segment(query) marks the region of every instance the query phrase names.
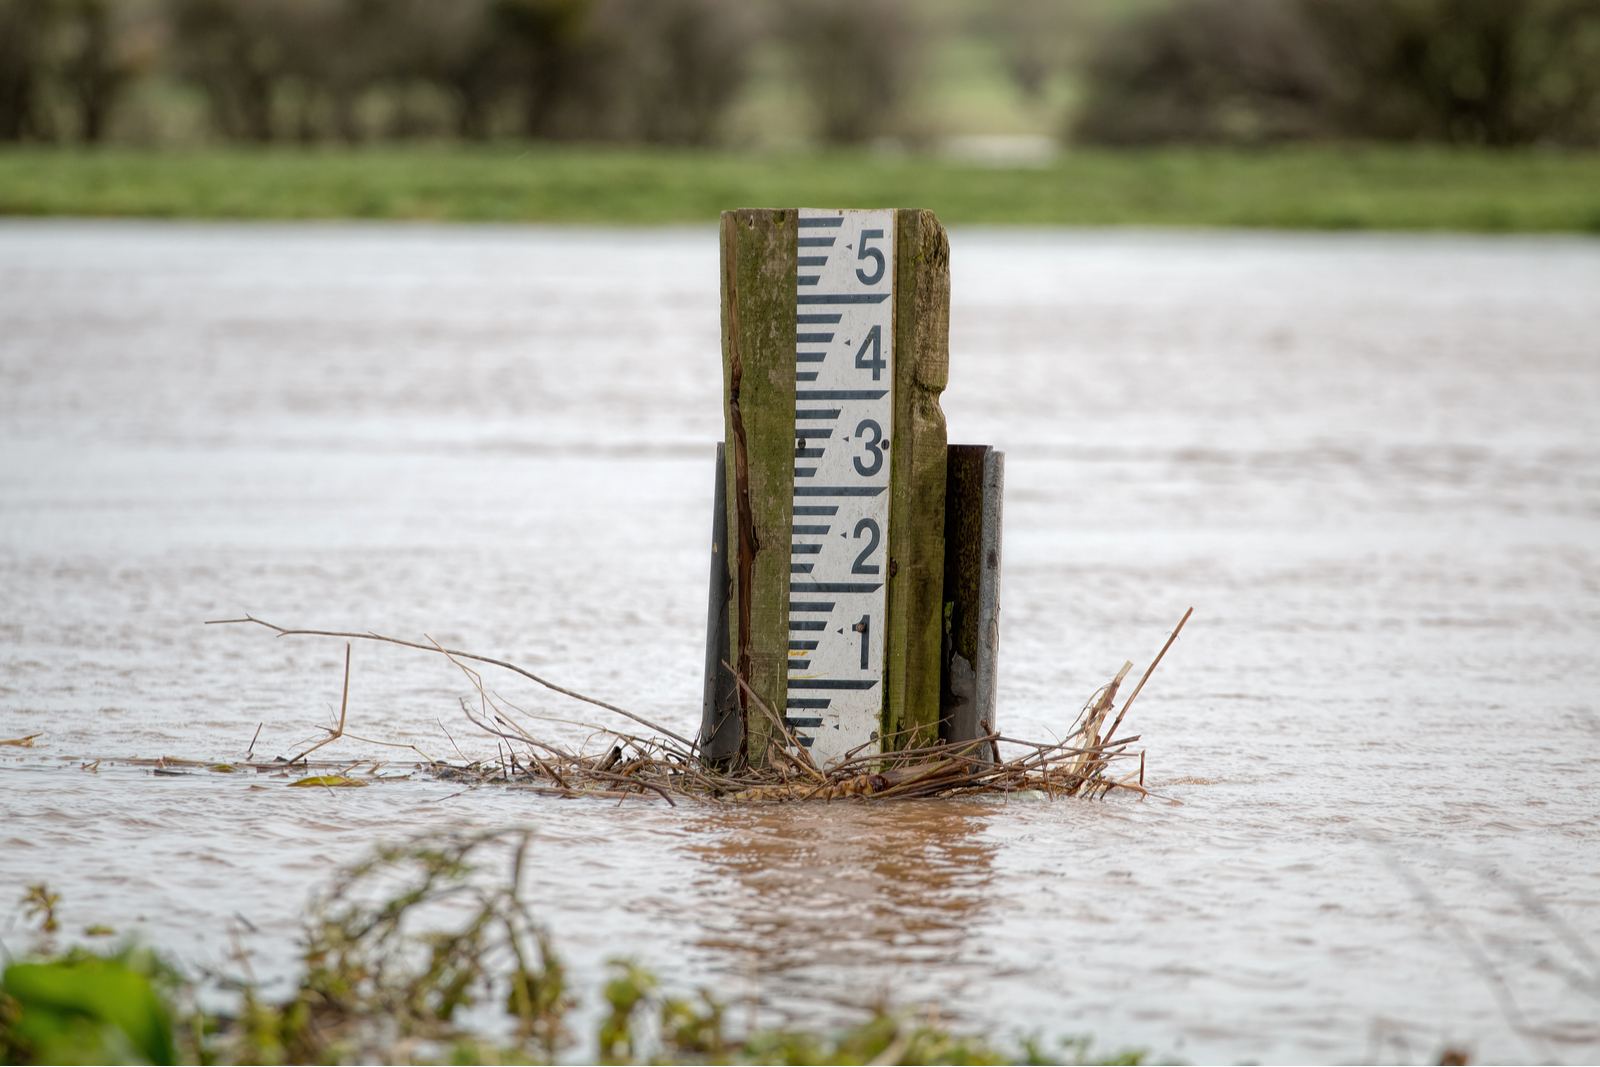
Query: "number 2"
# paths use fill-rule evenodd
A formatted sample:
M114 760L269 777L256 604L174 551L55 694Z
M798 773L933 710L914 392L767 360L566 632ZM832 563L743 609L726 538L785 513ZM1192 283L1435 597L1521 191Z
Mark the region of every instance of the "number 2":
M851 574L879 574L880 570L879 565L865 562L879 548L881 535L877 522L871 518L863 518L855 525L854 538L860 539L864 530L868 535L868 542L859 554L852 567Z

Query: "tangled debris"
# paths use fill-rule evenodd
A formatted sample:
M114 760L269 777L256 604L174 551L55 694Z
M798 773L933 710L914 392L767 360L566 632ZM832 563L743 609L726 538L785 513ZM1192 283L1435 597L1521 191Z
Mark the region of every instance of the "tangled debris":
M859 752L826 769L817 767L772 710L745 688L756 710L769 717L787 744L774 747L769 766L711 767L701 760L696 743L634 712L559 685L509 661L426 642L415 642L376 633L286 628L252 616L210 621L213 625L250 624L283 637L326 637L347 641L343 696L337 725L324 738L289 760L242 764L259 770L327 768L327 763L311 764L306 757L343 737L383 744L345 732L350 670L349 643L361 639L442 655L465 675L476 691L477 701L461 700L461 710L474 728L497 739L497 758L455 764L424 757L413 769L441 780L501 784L554 795L610 798L653 797L671 804L683 799L729 802L775 802L848 798L899 799L1036 791L1050 797L1102 798L1116 789L1146 796L1144 750L1131 750L1141 735L1117 736L1129 709L1193 612L1187 610L1114 716L1118 693L1133 666L1129 661L1082 706L1070 730L1059 740L1040 742L1009 737L993 730L976 739L882 753ZM504 669L557 693L601 709L653 731L654 737L588 724L609 742L598 752L573 749L534 734L522 721L526 713L489 688L474 663ZM294 784L331 785L347 773L305 777Z

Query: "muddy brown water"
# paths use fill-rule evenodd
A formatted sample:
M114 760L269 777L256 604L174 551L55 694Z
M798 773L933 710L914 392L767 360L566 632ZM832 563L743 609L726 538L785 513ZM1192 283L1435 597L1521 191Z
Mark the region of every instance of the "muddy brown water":
M270 978L288 970L300 907L340 863L410 833L526 824L537 836L529 890L587 991L610 956L634 956L682 987L704 983L768 1021L838 1022L881 993L999 1035L1076 1033L1186 1059L1424 1059L1453 1043L1483 1058L1594 1060L1600 1043L1600 243L1567 239L955 231L950 436L1008 451L1001 725L1025 737L1065 730L1083 699L1128 657L1142 667L1188 604L1197 613L1132 712L1160 799L816 805L754 810L553 800L420 780L329 792L250 775L155 776L116 757L238 758L262 725L256 754L292 753L337 707L342 646L199 625L246 609L278 622L416 634L507 657L689 733L699 713L712 443L720 431L716 239L713 232L49 222L0 224L0 738L43 732L33 749L0 748L0 941L26 944L13 903L34 880L61 891L69 931L97 921L168 948L195 969L226 970L235 927ZM461 718L462 678L428 656L368 645L354 650L351 730L452 758L494 751ZM532 713L593 718L580 707L504 678L500 689ZM346 739L339 755L397 757L396 751Z

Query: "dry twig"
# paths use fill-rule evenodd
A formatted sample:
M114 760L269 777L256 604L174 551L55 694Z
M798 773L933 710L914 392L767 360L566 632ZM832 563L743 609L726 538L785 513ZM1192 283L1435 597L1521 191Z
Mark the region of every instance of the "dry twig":
M256 624L282 636L326 636L377 641L439 654L464 674L477 694L476 708L462 698L462 712L473 726L496 740L498 756L491 762L467 762L458 766L429 760L419 769L437 778L508 785L547 794L615 799L652 795L673 803L684 796L708 800L781 801L859 797L890 799L1035 791L1051 796L1103 797L1115 789L1146 796L1144 752L1129 750L1140 736L1116 737L1128 711L1192 613L1192 608L1180 621L1106 729L1121 684L1133 667L1129 662L1088 700L1067 736L1052 742L1029 741L1003 736L984 722L984 736L957 743L941 743L888 752L854 751L830 768L819 768L787 725L735 672L736 681L754 711L768 718L774 730L773 761L769 766L712 767L701 762L696 744L626 709L555 684L505 660L447 648L428 637L425 644L375 634L280 627L251 616L215 622ZM524 711L489 689L471 661L501 667L556 692L603 709L650 728L658 736L642 737L577 721L605 741L599 752L570 749L538 736L517 722L517 717L546 718ZM294 759L299 767L310 753L344 734L349 672L349 643L339 728Z

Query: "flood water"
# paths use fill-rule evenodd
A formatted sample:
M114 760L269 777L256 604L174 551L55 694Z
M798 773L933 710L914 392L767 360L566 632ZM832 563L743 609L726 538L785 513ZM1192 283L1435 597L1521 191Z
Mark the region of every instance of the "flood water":
M343 645L201 624L245 611L287 625L379 630L499 655L689 733L699 717L713 444L721 431L716 231L59 223L0 224L0 739L41 732L33 748L0 748L0 941L26 944L14 901L41 879L61 893L67 931L100 922L170 949L193 971L229 972L232 928L270 977L291 966L300 908L340 864L406 834L526 824L536 834L529 892L587 993L611 956L633 956L681 987L704 984L768 1021L838 1022L880 993L998 1036L1092 1034L1098 1045L1195 1060L1425 1060L1452 1044L1482 1059L1595 1060L1600 1048L1600 242L1568 239L954 231L950 440L996 444L1008 452L1000 725L1020 737L1059 733L1126 658L1142 669L1187 606L1196 613L1131 713L1158 798L738 808L564 800L416 780L342 791L293 789L266 775L158 776L119 757L240 758L287 755L337 710ZM432 656L370 645L354 649L350 731L456 760L495 752L462 718L467 681ZM530 712L595 720L603 714L504 677L497 687ZM346 738L329 755L406 760L407 752Z

